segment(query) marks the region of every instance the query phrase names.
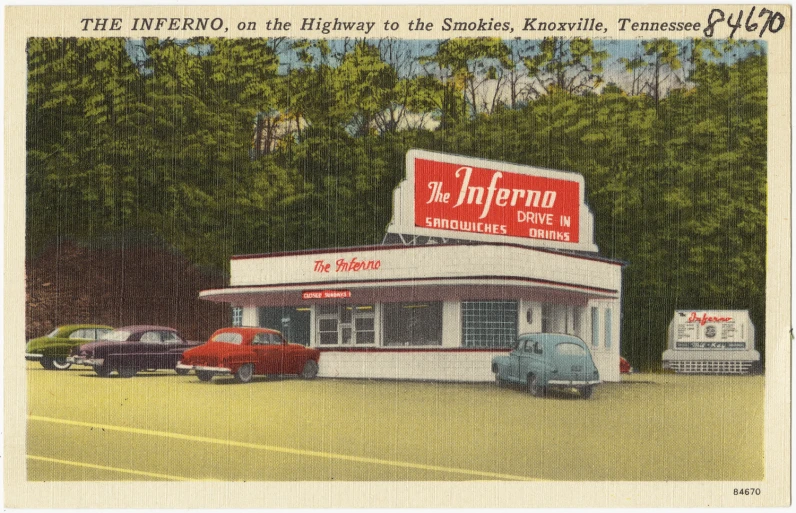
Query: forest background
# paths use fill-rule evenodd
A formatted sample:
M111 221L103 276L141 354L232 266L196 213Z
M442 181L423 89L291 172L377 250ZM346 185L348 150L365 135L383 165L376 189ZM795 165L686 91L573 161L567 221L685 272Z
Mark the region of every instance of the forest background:
M458 39L426 41L400 40L193 39L189 40L38 38L28 40L26 212L27 335L50 325L95 321L118 325L152 321L154 310L169 310L168 323L200 338L208 335L196 327L202 317L228 323L229 312L194 306L199 289L225 285L230 255L379 244L392 215L392 191L404 177L406 151L415 148L576 172L586 177L586 202L595 214L596 240L602 256L626 261L623 280L622 352L637 368L659 369L668 324L676 309L748 309L757 330L757 346L764 353L765 327L767 149L767 59L764 45L745 41L688 40L604 41L575 38L547 38L542 40ZM187 264L164 263L163 248ZM65 262L69 252L78 255L69 268ZM104 251L99 257L73 248ZM101 269L115 277L98 280Z

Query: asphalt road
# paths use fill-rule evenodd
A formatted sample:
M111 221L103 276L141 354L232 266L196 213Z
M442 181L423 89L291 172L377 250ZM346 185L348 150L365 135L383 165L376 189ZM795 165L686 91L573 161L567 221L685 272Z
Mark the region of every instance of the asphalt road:
M29 481L215 480L244 481L622 480L728 480L751 481L763 479L763 410L764 376L687 376L667 374L639 374L625 377L625 382L600 384L590 401L568 393L558 393L535 399L520 389L498 388L493 384L474 384L315 379L257 379L245 386L225 377L203 384L194 376L179 376L170 371L143 373L133 378L98 378L89 368L73 368L67 371L47 371L30 362L27 371L28 396L27 473Z

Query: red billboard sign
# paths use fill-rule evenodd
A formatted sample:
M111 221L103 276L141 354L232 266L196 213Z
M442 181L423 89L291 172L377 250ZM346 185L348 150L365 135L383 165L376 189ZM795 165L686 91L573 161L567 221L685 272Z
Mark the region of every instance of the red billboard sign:
M415 187L414 192L415 226L432 229L519 237L569 243L579 243L580 190L578 181L537 175L532 175L416 158L414 162Z

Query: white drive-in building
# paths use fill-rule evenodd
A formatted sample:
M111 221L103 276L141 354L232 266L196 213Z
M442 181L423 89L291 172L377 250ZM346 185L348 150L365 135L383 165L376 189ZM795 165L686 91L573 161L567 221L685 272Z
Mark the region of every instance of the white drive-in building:
M492 381L492 356L505 354L518 333L551 332L574 334L588 343L603 381L619 381L619 365L622 262L600 257L593 239L593 217L584 201L584 179L578 174L415 150L407 154L407 176L394 193L394 216L383 245L232 257L228 288L202 291L200 298L232 304L236 324L271 327L282 331L289 340L321 349L320 377L339 377L470 381Z

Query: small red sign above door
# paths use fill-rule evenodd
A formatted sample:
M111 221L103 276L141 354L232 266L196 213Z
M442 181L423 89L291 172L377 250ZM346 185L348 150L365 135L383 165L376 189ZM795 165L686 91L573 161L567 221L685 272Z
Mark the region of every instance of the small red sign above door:
M318 290L316 291L302 291L302 300L325 299L330 299L351 298L351 290Z

